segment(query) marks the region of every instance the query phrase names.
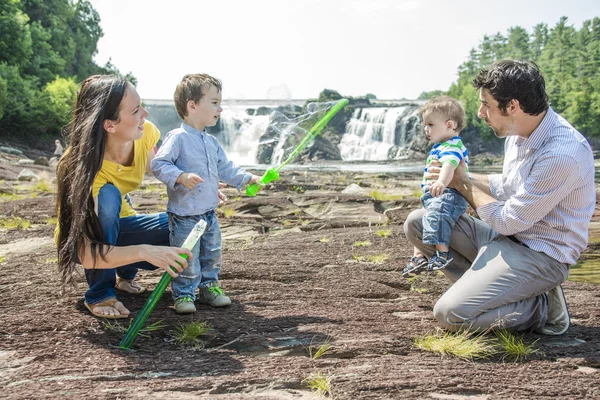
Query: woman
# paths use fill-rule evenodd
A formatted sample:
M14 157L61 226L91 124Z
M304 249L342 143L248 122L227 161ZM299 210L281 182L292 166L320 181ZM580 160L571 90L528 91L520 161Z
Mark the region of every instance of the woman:
M58 158L60 158L61 155L62 157L63 151L63 147L60 141L61 140L56 139L55 142L55 146L56 146L55 150L53 154Z
M192 255L189 250L169 246L168 219L166 213L137 215L127 201L127 194L141 184L145 172L151 173L150 162L154 156L154 147L160 136L156 127L145 119L149 113L141 106L140 97L133 86L122 77L109 75L95 75L84 80L78 94L73 117L68 129L70 146L66 150L57 167L58 182L57 211L59 219L55 236L59 254L59 267L63 284L71 283L78 262L83 265L89 288L85 295L85 305L93 315L105 318L127 318L130 312L115 298L115 288L129 293L138 294L146 290L134 281L138 268L149 269L162 268L176 278L177 273L187 266L187 262L180 254Z

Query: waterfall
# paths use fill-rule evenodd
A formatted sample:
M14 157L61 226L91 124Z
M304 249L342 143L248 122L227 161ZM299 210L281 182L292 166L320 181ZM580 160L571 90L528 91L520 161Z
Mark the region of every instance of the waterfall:
M329 142L332 147L336 143L343 161L380 161L407 158L410 148L424 152L427 142L423 134L418 112L420 104L415 101L407 101L387 108L389 101L376 107L355 108L352 116L346 125L344 134L334 138ZM224 103L224 109L216 126L207 128L208 132L216 136L230 159L240 165L252 165L259 162L261 147L260 142L273 141L273 157L269 154L266 162L275 163L281 162L286 150L283 146L290 147L295 142L293 137L286 143L281 140L275 144L287 127L285 123L292 122L285 119L270 121L269 114L282 106L297 107L294 111L297 118L301 105L306 101L248 100L243 102L230 100ZM171 130L180 126L181 120L175 110L171 100L148 100L144 103L150 114L148 119L155 123L161 132L162 138ZM270 123L274 124L268 129Z
M229 159L240 165L249 165L257 163L257 154L261 135L265 132L269 122L269 115L257 116L251 116L243 112L237 112L226 109L221 113L220 124L223 128L214 133L219 139Z
M407 146L407 140L418 120L418 107L412 106L402 106L387 108L370 108L356 109L347 125L346 132L338 146L342 157L342 161L357 161L361 160L376 161L388 160L395 157L396 150Z

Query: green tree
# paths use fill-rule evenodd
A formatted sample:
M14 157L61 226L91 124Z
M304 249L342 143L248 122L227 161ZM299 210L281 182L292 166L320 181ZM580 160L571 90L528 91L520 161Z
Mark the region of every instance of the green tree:
M431 99L431 98L445 94L445 92L441 90L432 90L434 91L424 92L420 93L418 97L417 96L417 100L424 100Z
M109 62L104 66L95 65L93 58L97 51L97 43L102 35L99 15L88 0L0 0L0 137L20 140L39 145L40 139L52 140L68 121L70 112L77 90L77 83L92 74L105 73L119 74L118 69ZM127 73L127 78L135 84L135 77Z
M23 60L28 60L32 54L32 45L29 24L29 17L20 10L20 0L4 0L0 2L0 61L12 65L18 65Z
M506 46L506 50L505 57L510 59L525 60L531 59L529 36L529 33L523 28L518 26L516 27L511 27L508 31L508 36Z

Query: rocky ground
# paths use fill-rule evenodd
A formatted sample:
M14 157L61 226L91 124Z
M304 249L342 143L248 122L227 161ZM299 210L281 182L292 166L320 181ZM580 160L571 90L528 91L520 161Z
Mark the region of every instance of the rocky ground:
M39 179L22 182L14 180L23 166L0 163L0 266L0 385L2 398L19 399L48 398L105 399L129 398L180 399L207 398L311 399L319 396L307 387L305 379L318 371L331 381L331 397L339 399L499 399L600 398L600 296L597 286L569 281L564 285L574 324L565 336L553 338L527 333L521 337L539 351L532 356L515 362L498 356L481 361L465 361L416 349L414 339L437 331L431 308L449 283L441 275L428 276L408 282L399 275L412 250L402 233L402 223L409 211L418 206L416 176L393 174L285 172L282 181L250 199L228 188L229 203L219 210L224 242L222 285L233 300L232 306L220 310L199 305L195 316L181 316L174 313L168 289L147 323L162 321L163 328L136 339L130 352L117 347L129 320L109 324L90 315L81 303L86 284L80 278L77 286L61 296L52 237L55 219L52 167L31 167ZM167 202L163 185L150 178L133 196L133 204L142 212L163 211ZM178 326L193 321L207 321L212 328L201 346L180 345L173 339ZM138 296L120 294L120 299L133 311L139 311L149 296L148 292ZM140 271L139 280L151 290L159 280L160 273ZM315 360L309 354L327 340L331 349ZM598 214L594 216L593 235L599 236ZM593 245L584 256L596 256L599 249Z

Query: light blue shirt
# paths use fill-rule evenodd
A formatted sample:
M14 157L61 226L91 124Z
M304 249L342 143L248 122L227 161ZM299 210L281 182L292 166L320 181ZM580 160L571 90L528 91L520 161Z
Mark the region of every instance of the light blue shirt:
M167 211L182 216L200 215L215 209L219 204L218 191L218 182L222 181L240 190L248 183L252 175L236 165L228 159L221 145L215 137L203 131L199 131L182 122L181 127L170 131L151 164L152 170L156 177L167 185L168 200ZM185 173L194 173L201 177L204 181L191 190L175 182L180 174Z

